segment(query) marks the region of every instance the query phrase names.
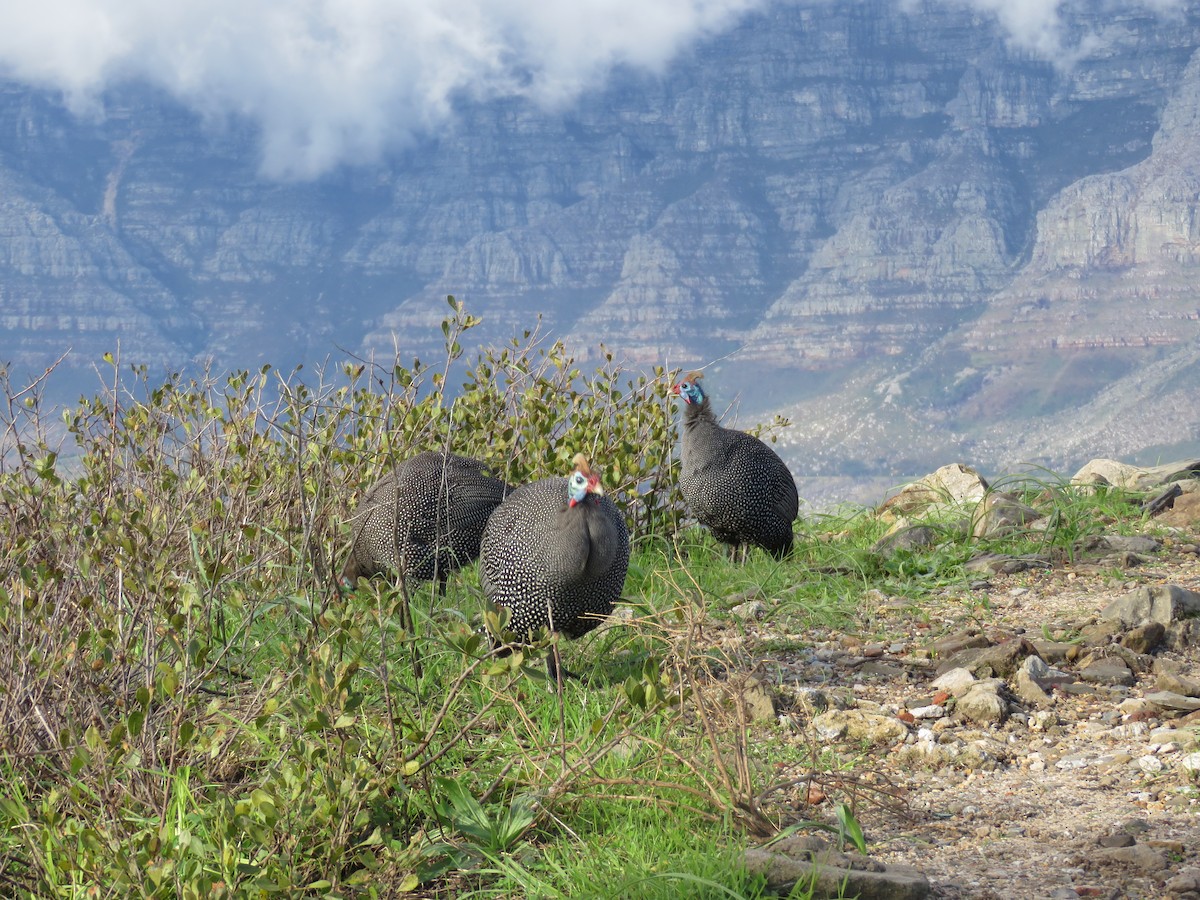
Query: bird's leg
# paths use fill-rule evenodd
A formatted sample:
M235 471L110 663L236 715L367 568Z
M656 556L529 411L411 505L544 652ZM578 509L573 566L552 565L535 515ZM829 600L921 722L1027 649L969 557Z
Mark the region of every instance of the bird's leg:
M546 659L547 673L550 682L560 690L564 681L571 679L582 680L581 676L572 672L561 665L558 641L554 639Z

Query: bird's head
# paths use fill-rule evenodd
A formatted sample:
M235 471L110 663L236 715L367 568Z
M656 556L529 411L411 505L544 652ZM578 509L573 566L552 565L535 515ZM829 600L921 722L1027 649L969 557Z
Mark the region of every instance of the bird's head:
M672 388L672 392L677 395L688 405L700 405L704 399L704 394L700 382L703 373L696 371L689 374Z
M585 501L590 493L599 498L605 494L597 473L592 470L586 457L581 453L577 453L573 459L574 470L568 480L568 506L572 507Z

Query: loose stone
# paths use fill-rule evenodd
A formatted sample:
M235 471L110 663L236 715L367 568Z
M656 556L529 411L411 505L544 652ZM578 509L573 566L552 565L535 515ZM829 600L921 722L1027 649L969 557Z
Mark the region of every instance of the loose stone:
M1118 622L1127 629L1157 622L1166 626L1186 617L1200 615L1200 594L1177 585L1159 585L1140 588L1110 603L1100 614L1102 618Z
M1159 707L1164 709L1188 712L1200 710L1200 698L1195 698L1168 691L1159 691L1146 695L1145 699Z
M1090 659L1079 668L1079 676L1082 680L1093 684L1131 686L1136 683L1136 677L1125 662L1119 658L1109 657Z
M1164 768L1162 760L1154 756L1142 756L1137 759L1138 766L1145 772L1149 774L1156 774L1162 772Z
M978 680L966 669L960 668L955 668L942 673L932 682L931 687L937 690L945 691L954 696L962 694Z
M1159 690L1172 692L1189 697L1200 698L1200 681L1180 675L1167 673L1160 673L1157 679L1156 686Z
M941 718L947 715L947 711L944 706L936 705L927 705L910 710L910 714L916 719L920 720Z

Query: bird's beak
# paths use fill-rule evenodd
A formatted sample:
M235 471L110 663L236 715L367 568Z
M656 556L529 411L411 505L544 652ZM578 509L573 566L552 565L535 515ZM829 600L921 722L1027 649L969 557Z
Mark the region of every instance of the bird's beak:
M676 395L681 395L680 384L676 384L672 386L672 393Z

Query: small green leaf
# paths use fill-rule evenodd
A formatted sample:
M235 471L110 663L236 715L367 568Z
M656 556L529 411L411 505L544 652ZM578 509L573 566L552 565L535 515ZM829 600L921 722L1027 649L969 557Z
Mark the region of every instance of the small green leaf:
M415 873L409 873L401 879L396 888L400 893L409 893L417 889L421 882Z

